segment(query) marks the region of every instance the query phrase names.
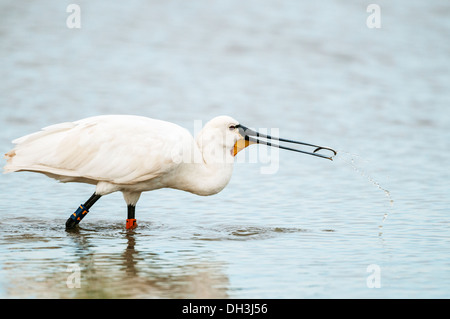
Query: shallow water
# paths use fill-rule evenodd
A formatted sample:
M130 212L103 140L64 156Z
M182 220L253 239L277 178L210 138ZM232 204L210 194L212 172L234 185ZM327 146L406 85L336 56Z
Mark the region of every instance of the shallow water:
M441 298L450 298L449 217L450 168L447 159L450 147L450 79L449 4L437 3L381 1L381 29L366 28L367 4L357 1L323 4L273 0L241 2L168 1L152 2L135 0L122 4L78 2L82 10L81 30L66 28L66 4L48 0L25 4L0 1L0 43L1 69L0 149L5 153L12 147L11 140L51 124L102 114L129 113L164 119L195 131L195 120L206 121L219 114L229 114L247 126L259 129L279 129L280 136L330 146L340 151L333 162L309 156L280 151L278 161L264 162L267 149L254 146L239 154L231 182L218 196L202 197L174 190L160 190L143 194L137 206L138 229L125 231L126 206L120 193L102 197L74 233L64 231L64 224L69 215L94 192L92 185L58 183L40 174L17 173L0 176L0 298L15 298ZM372 275L376 275L380 287L370 288Z

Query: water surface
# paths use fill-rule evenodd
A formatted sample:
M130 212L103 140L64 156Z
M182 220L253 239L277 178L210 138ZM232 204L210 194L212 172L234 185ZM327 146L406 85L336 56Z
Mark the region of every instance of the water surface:
M51 0L28 3L1 2L0 79L0 148L4 153L11 149L11 140L49 125L100 114L136 114L172 121L194 132L196 120L206 121L218 115L229 114L247 126L259 129L278 129L281 136L330 146L340 151L334 162L280 150L278 164L262 162L266 150L255 146L239 154L231 182L222 193L207 198L173 190L160 190L143 194L137 206L138 229L125 231L126 206L120 193L102 197L74 233L63 230L66 218L95 191L91 185L58 183L40 174L17 173L0 176L0 298L417 298L450 298L449 219L450 168L448 162L450 143L450 79L449 4L381 1L381 29L366 28L367 4L360 1L308 3L289 1L159 1L129 1L119 4L78 1L82 11L81 29L66 28L66 3ZM378 265L380 288L368 288L369 265ZM80 288L70 287L73 270L80 269ZM257 163L249 162L251 152L256 152ZM271 174L261 173L272 164Z

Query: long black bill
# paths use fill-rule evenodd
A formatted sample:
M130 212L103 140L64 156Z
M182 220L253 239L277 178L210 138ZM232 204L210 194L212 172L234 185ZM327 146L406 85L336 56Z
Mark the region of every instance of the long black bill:
M333 160L333 158L337 153L336 151L328 147L320 146L312 144L291 140L280 138L275 138L252 130L242 125L238 124L236 127L239 129L239 133L244 137L246 141L253 143L262 144L283 149L302 153L323 158ZM297 144L314 148L313 152L309 152L280 145L271 143L270 140L288 143ZM317 153L320 151L327 151L333 153L326 155L327 154ZM263 138L267 140L258 139Z

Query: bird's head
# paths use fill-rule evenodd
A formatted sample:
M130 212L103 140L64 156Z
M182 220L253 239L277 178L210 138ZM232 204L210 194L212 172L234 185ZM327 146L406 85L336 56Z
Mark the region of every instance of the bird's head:
M197 144L202 151L204 158L210 156L223 159L229 158L233 159L240 151L252 144L262 144L287 150L298 152L331 160L337 154L335 150L327 147L291 140L280 138L275 138L268 135L262 134L248 128L241 124L236 120L228 116L218 116L209 121L204 127L197 137ZM279 142L290 143L301 145L305 147L312 147L314 151L310 152L304 150L296 149L280 145ZM324 155L324 151L329 153ZM278 143L273 143L274 140Z
M197 143L203 154L205 161L210 162L214 159L216 161L222 161L227 159L232 161L235 154L234 149L239 140L244 140L244 137L239 132L238 128L239 122L231 117L229 116L218 116L207 122L196 138Z

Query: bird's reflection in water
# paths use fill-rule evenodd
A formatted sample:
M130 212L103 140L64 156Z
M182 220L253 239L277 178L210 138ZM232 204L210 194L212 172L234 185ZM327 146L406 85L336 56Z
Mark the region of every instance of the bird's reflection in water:
M136 277L138 276L138 272L135 266L136 266L137 262L135 260L135 256L138 254L135 248L136 242L135 238L135 234L133 230L126 232L125 237L127 240L127 247L122 254L124 262L126 274L127 274L127 277Z
M74 244L74 256L81 269L81 287L77 289L67 289L61 292L61 297L86 298L227 298L228 279L222 270L224 265L218 262L212 262L206 258L195 258L178 253L170 253L162 255L147 251L140 251L135 247L140 235L133 230L123 231L123 250L119 253L104 253L96 252L103 249L92 244L92 233L78 230L68 233Z

